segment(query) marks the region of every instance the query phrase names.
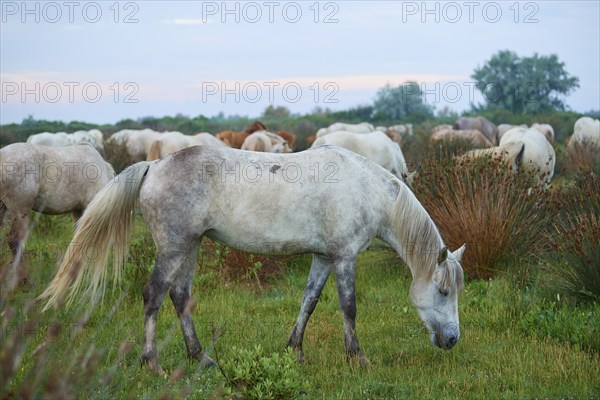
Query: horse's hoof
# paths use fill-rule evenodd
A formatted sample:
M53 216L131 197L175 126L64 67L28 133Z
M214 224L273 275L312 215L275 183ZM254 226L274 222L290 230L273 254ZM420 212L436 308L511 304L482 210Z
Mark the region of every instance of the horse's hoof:
M157 362L152 362L154 363L148 363L148 366L150 370L160 376L164 376L165 375L165 371L162 368Z
M216 365L215 361L211 359L211 358L204 354L203 354L200 360L200 366L203 368L208 368L213 367Z
M159 375L165 375L164 371L158 362L156 358L147 358L143 356L141 358L142 365L143 365L147 366L149 370Z
M357 364L361 367L368 367L370 364L370 360L369 362L368 358L361 353L356 354L351 355L348 356L347 361L350 363L354 364L359 363Z
M359 364L362 367L368 367L370 364L370 362L366 356L365 356L361 353L358 358Z

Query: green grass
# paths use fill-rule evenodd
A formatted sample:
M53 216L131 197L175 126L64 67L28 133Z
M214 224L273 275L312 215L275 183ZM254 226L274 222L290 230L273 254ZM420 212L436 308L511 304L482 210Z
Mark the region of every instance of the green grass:
M521 286L508 276L486 281L469 281L460 296L461 340L450 352L433 347L408 298L410 274L393 253L376 241L370 249L360 255L357 268L357 332L363 351L372 363L367 369L345 359L343 343L342 319L338 307L334 278L330 278L306 331L304 346L306 362L298 367L302 377L310 383L304 398L314 399L499 398L598 398L600 394L600 346L589 337L597 336L600 329L600 305L592 304L581 309L540 288ZM158 377L140 365L139 357L143 338L143 308L141 292L150 269L145 266L132 274L133 265L117 293L107 292L103 304L96 307L87 319L78 309L63 309L41 313L41 304L29 302L42 291L54 276L56 253L64 250L72 234L70 218L41 216L26 247L31 280L30 286L2 298L0 368L6 370L12 349L23 350L14 377L0 388L0 397L103 398L223 398L226 382L217 368L202 370L187 358L178 320L168 297L159 312L157 332L160 362L167 376ZM267 354L283 351L297 314L310 263L309 255L290 258L281 277L263 286L250 279L233 282L221 279L217 270L200 265L194 284L195 307L193 316L201 343L214 359L216 349L221 360L231 359L233 347L251 349L259 343ZM154 252L140 217L132 240L136 245L136 260L152 259ZM8 261L8 250L4 244L0 252L0 266Z

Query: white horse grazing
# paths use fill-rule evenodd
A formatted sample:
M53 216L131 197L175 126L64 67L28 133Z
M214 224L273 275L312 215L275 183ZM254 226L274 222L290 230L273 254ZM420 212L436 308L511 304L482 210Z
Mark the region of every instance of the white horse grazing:
M578 145L586 145L596 149L596 150L600 150L600 120L589 117L581 117L574 123L574 132L568 143L568 148L570 149Z
M270 132L262 130L263 131L257 131L247 136L241 146L241 150L260 152L283 153L291 153L292 151L288 144L287 140L286 140L280 136Z
M149 129L144 129L130 132L125 137L125 144L127 152L132 159L137 160L145 160L150 152L150 149L154 141L160 139L161 134L165 134Z
M44 132L32 135L27 138L27 143L37 145L42 145L52 147L62 147L77 144L87 143L96 148L99 152L103 153L104 149L103 144L103 135L101 131L97 129L93 129L88 131L82 130L70 134L63 132L52 133L48 132Z
M498 141L500 140L505 133L511 129L518 127L521 127L526 129L529 127L525 124L518 125L506 124L501 124L497 126L498 131L497 136L498 134Z
M92 146L86 144L61 147L51 147L21 143L15 143L0 149L0 170L2 189L0 193L0 226L6 216L11 224L8 241L14 260L14 265L19 265L22 260L23 247L28 235L28 220L31 210L46 214L59 214L72 213L76 221L94 196L114 175L113 169Z
M387 127L387 130L393 130L399 132L401 135L405 135L414 136L413 129L413 125L411 124L398 124Z
M435 127L429 139L429 145L433 146L440 143L457 139L468 141L474 148L485 148L492 147L492 143L478 130L474 129L458 130L452 128L452 127L441 126L439 127Z
M480 131L492 145L497 145L499 140L497 136L497 127L490 121L484 117L479 116L477 117L461 117L457 119L453 125L453 128L459 130L472 129L476 129Z
M408 172L405 159L400 146L389 138L385 133L378 131L367 133L356 133L344 131L337 131L318 138L313 142L312 148L323 145L336 145L345 148L363 156L381 166L394 174L398 178L403 179L403 174Z
M449 252L431 218L407 186L387 171L355 153L333 146L326 146L288 155L242 151L230 148L195 146L176 153L164 160L138 163L128 168L98 193L80 220L73 239L54 279L40 297L48 300L45 309L58 305L68 291L71 301L83 290L86 298L94 302L104 289L109 272L117 279L122 270L138 196L143 216L158 250L155 270L143 293L145 320L142 358L152 369L160 371L156 342L156 320L162 301L168 292L178 314L189 357L209 366L213 361L203 352L195 331L189 306L199 244L203 235L241 250L257 253L294 254L313 253L313 260L299 314L288 342L303 359L302 345L305 328L329 275L334 272L343 320L346 352L350 356L358 356L362 363L369 363L360 348L356 332L355 271L357 254L367 248L373 237L377 236L388 242L406 262L413 276L409 295L437 347L451 349L459 339L458 293L463 284L463 272L460 261L465 246L453 253ZM110 248L114 248L114 268L109 271L107 265ZM95 257L85 257L93 247Z
M545 136L549 143L553 143L554 141L555 135L553 127L549 124L543 123L538 123L536 122L531 125L531 128L537 129L540 132Z
M193 135L185 135L180 132L168 132L161 135L159 139L155 140L152 144L148 153L147 160L150 161L157 159L162 159L173 153L181 150L185 148L197 145L228 147L223 141L208 133L204 132Z
M319 129L316 134L317 138L328 134L332 132L340 131L344 131L358 133L367 133L375 131L374 127L369 123L364 122L356 124L352 124L337 122L328 127Z
M502 155L511 169L515 172L522 168L526 171L529 171L538 181L542 187L547 188L554 173L556 158L555 151L544 135L536 129L516 127L510 130L504 134L500 142L499 146L488 149L472 151L463 156L468 159L478 157L484 155Z

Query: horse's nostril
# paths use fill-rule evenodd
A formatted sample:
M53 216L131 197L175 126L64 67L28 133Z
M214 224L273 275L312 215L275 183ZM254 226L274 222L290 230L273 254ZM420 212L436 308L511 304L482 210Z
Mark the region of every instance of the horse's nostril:
M454 346L457 343L458 339L456 336L452 336L450 337L449 337L447 342L449 346L450 347Z

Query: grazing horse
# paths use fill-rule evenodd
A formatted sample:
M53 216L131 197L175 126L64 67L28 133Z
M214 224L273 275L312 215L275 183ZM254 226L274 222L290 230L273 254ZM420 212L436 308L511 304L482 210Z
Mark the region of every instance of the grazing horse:
M293 150L288 146L288 142L282 137L267 131L257 131L247 136L241 147L241 150L261 152L284 153L289 153Z
M317 138L324 136L332 132L343 131L358 133L367 133L375 131L375 128L369 123L363 122L356 124L352 124L340 122L332 123L329 127L319 129L316 134Z
M458 139L468 141L474 148L485 148L492 147L492 144L488 140L479 130L475 129L458 130L451 128L444 129L442 128L436 128L432 133L429 139L429 145L433 146L437 144Z
M225 142L208 133L204 132L193 135L184 135L183 133L175 131L162 134L159 139L155 140L152 144L148 153L147 160L148 161L165 158L169 155L185 148L197 145L216 146L228 146Z
M532 174L542 188L547 189L554 172L556 157L555 151L542 132L534 128L528 128L516 127L506 132L502 137L498 146L486 149L472 151L465 154L462 159L466 161L475 159L482 156L499 157L505 161L507 165L513 172L517 172L522 168Z
M45 309L58 305L68 291L68 303L81 295L91 302L98 300L106 285L108 255L112 246L114 251L112 275L117 279L121 274L137 198L144 218L158 250L155 269L143 292L145 320L142 358L152 370L161 371L157 358L156 325L158 311L168 291L178 315L189 357L211 366L212 361L203 351L197 338L189 307L199 245L204 236L247 252L277 254L313 253L313 259L299 314L288 342L303 360L302 343L307 322L331 273L335 275L340 307L343 319L346 352L348 356L358 356L361 363L369 363L361 351L356 332L355 272L357 254L367 248L373 237L380 237L389 243L405 261L413 276L409 296L430 333L432 343L443 349L451 349L459 339L458 293L463 284L463 272L460 261L465 246L452 253L448 251L435 224L409 188L392 174L361 156L336 146L324 146L293 154L256 153L216 147L195 146L175 153L166 159L135 164L125 170L97 194L80 220L73 239L54 279L39 298L48 300ZM93 248L95 257L84 256Z
M258 131L266 130L268 128L261 121L256 121L245 130L241 132L236 132L228 130L220 132L215 135L215 137L221 140L229 146L233 148L240 149L246 138L251 134Z
M75 222L97 192L114 177L114 172L112 168L91 145L83 144L64 147L52 147L22 143L15 143L0 149L0 176L2 189L0 193L0 226L6 216L11 224L8 240L15 267L21 264L24 244L27 238L29 213L33 210L46 214L59 214L72 213Z
M116 143L125 144L128 156L135 160L145 160L150 152L150 149L153 143L160 138L163 133L158 132L151 129L144 129L142 130L127 130L119 131L109 138L109 141L113 141L112 139L114 136L114 142Z
M287 141L288 145L292 151L295 148L296 144L296 135L288 131L277 131L276 134L277 135L281 137L286 141Z
M498 129L492 122L488 120L484 117L479 116L477 117L461 117L457 119L453 125L453 128L457 130L475 129L480 131L492 145L497 145L499 140L498 137Z
M312 144L312 148L323 145L336 145L352 151L363 156L381 166L391 172L400 179L404 179L403 174L408 172L406 162L401 149L399 145L388 137L385 133L378 131L367 133L358 133L343 131L337 131L317 138Z
M82 130L70 134L63 132L52 133L46 132L30 135L27 139L27 143L31 144L48 146L51 147L62 147L77 144L87 143L91 145L95 148L102 154L104 150L103 141L103 133L97 129L93 129L88 131Z
M570 138L568 144L568 149L570 150L578 146L590 146L591 149L595 151L600 151L600 122L598 119L594 119L590 117L584 116L577 120L574 125L574 133Z

